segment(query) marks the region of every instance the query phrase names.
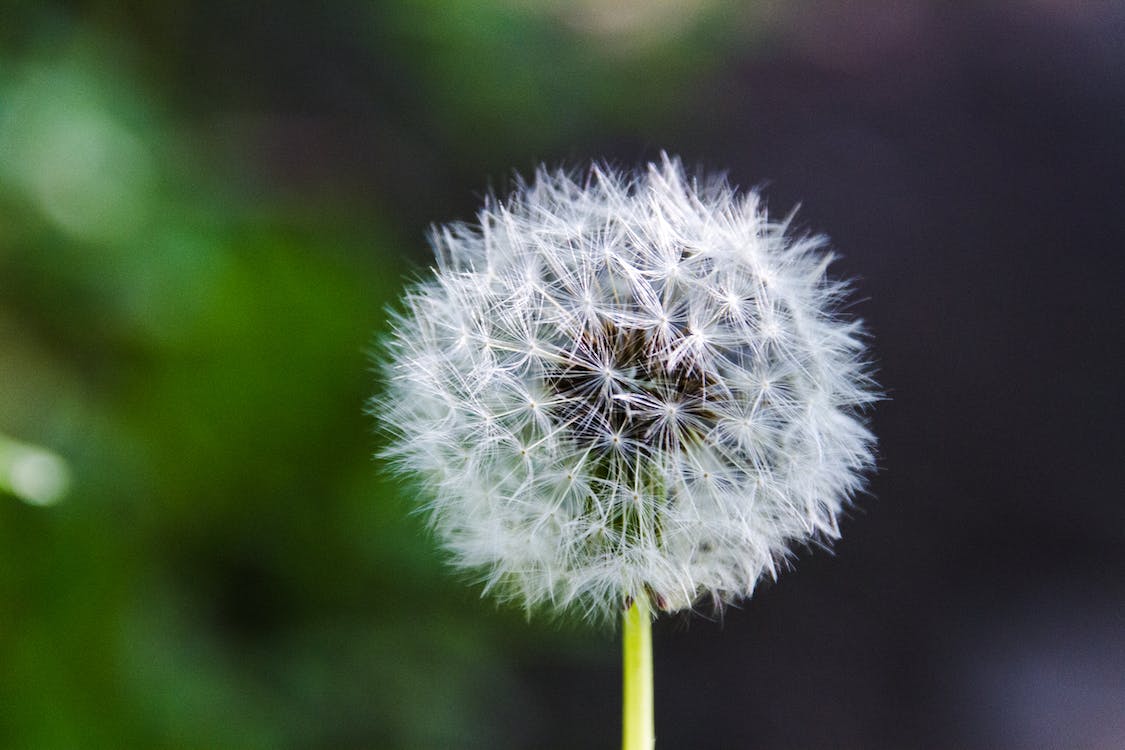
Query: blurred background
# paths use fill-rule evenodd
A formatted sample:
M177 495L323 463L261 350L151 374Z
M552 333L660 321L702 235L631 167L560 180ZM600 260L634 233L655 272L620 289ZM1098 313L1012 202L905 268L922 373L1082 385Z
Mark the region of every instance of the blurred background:
M615 748L619 741L619 655L615 633L537 621L495 606L448 569L410 510L413 494L371 458L380 441L363 407L378 386L367 355L406 279L428 266L427 224L470 217L488 187L504 190L514 170L604 158L631 168L667 150L746 187L762 186L775 213L800 205L800 226L829 234L843 257L835 272L855 277L889 398L874 414L881 466L831 554L818 550L721 622L675 617L656 626L657 734L663 748L1125 748L1125 262L1125 4L1112 2L874 2L667 0L396 0L328 3L54 2L0 1L0 748Z

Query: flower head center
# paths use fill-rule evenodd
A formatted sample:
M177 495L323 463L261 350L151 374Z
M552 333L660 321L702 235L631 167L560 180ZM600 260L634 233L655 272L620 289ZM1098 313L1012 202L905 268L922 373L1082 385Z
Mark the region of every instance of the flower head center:
M545 379L547 392L551 394L549 411L560 423L570 425L572 434L593 446L601 445L608 454L633 445L650 455L677 446L694 435L698 436L716 423L717 416L711 407L706 374L692 368L690 359L682 358L671 363L661 355L652 333L636 328L626 328L605 320L583 332L582 345L569 362L550 368ZM599 362L595 353L604 353Z

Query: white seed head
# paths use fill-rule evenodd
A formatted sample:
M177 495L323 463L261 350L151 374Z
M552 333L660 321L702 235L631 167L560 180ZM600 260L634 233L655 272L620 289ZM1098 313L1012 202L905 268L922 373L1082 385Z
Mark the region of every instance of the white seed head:
M825 275L831 258L821 237L790 236L785 222L770 221L754 193L737 194L724 179L688 180L678 160L666 157L636 176L596 167L580 175L541 169L504 201L489 198L474 223L440 226L432 234L438 268L409 291L386 350L387 391L373 409L394 437L388 453L402 469L423 478L431 497L426 507L433 527L458 566L482 573L487 589L530 608L545 605L599 619L615 614L631 597L646 596L666 612L689 607L707 597L718 604L750 595L762 575L775 576L794 546L836 538L838 517L872 466L874 441L861 412L878 397L866 358L861 324L838 314L848 286Z

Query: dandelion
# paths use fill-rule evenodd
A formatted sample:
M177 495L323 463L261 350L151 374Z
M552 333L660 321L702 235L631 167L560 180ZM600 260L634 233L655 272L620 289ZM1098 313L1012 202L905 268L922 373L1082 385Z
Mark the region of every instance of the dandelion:
M435 227L436 271L409 291L386 352L387 391L374 410L395 437L388 455L428 485L428 519L457 566L479 573L487 590L532 610L544 607L602 621L626 609L627 704L631 645L644 673L650 614L748 598L762 577L775 578L796 547L837 538L839 517L873 465L873 441L862 412L876 398L861 323L841 315L849 285L826 274L832 257L822 237L792 234L787 221L770 220L756 192L738 193L723 178L689 179L678 160L666 157L635 176L596 166L581 174L540 169L505 200L488 199L474 222ZM651 729L634 731L635 747L651 745ZM651 693L641 689L631 698L648 705L651 726Z

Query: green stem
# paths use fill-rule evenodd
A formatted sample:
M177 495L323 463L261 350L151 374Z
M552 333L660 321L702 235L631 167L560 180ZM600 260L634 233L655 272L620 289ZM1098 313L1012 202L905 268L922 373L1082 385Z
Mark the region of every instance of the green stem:
M650 609L648 599L643 595L635 599L625 614L623 632L623 663L624 671L623 694L623 750L652 750L655 746L653 710L653 676Z

